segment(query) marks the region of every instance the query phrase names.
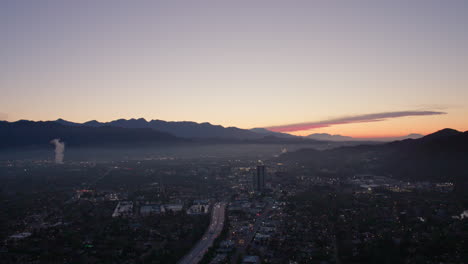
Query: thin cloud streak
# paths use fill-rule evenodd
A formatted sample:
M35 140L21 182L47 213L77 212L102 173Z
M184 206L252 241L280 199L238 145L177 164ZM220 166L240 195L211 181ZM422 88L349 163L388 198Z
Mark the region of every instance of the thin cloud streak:
M399 111L397 112L388 112L368 114L352 116L337 118L314 122L310 122L290 124L277 126L267 127L266 129L276 132L290 132L306 130L328 127L335 125L358 123L376 122L383 121L387 119L411 116L420 116L439 115L448 114L444 112L432 111Z

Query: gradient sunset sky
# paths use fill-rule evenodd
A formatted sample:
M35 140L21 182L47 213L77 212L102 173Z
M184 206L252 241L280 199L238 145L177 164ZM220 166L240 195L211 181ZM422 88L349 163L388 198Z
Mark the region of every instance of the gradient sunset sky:
M0 120L54 120L58 118L79 122L91 120L108 121L120 118L138 118L203 122L243 128L264 127L295 134L326 133L360 137L398 136L413 133L427 134L446 127L466 131L468 127L468 1L454 0L324 1L264 0L207 1L199 0L138 1L100 0L57 1L39 0L0 0Z

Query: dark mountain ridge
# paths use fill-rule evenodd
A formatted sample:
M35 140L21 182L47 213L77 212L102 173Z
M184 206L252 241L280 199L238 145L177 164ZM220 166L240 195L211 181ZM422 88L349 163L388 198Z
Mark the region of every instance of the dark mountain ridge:
M209 123L199 123L187 121L173 122L158 120L152 120L148 121L143 118L137 119L120 119L108 122L99 122L94 120L83 123L75 123L60 119L56 120L55 122L71 126L84 126L99 127L108 126L126 128L148 128L163 132L169 133L175 136L183 138L208 138L255 139L262 138L263 135L247 130L234 127L225 127L218 125L213 125Z
M0 121L0 149L8 149L27 147L50 147L49 141L56 138L60 139L70 146L85 147L134 146L145 146L153 144L172 144L176 143L213 144L308 144L321 145L327 147L327 142L318 141L299 137L295 137L287 138L274 135L262 135L249 131L246 138L242 136L243 130L236 129L224 128L220 126L214 126L207 123L198 124L193 122L182 122L187 126L195 127L193 131L184 132L196 137L179 137L166 132L162 132L155 129L151 124L159 122L154 120L149 122L143 119L122 120L118 120L108 123L100 123L96 121L91 121L84 124L74 123L60 119L56 121L40 121L36 122L32 121L22 120L15 122ZM212 138L205 134L197 136L194 131L202 133L205 128L211 131ZM174 123L178 130L181 126L181 122L174 122ZM255 136L248 136L251 132ZM183 135L183 131L178 133ZM237 134L230 133L233 131Z
M15 122L0 121L0 148L11 148L35 146L39 147L50 146L49 141L57 137L71 146L100 146L123 145L131 145L176 142L180 142L184 140L170 134L145 128L139 129L130 129L106 126L101 127L75 126L64 125L54 121L37 122L22 120Z
M281 138L300 138L300 137L285 133L275 132L268 130L264 128L253 128L249 130L251 131L260 134L269 136L273 136Z
M378 145L364 145L344 147L321 151L306 149L284 154L279 159L285 163L298 163L313 169L328 168L334 168L342 175L352 175L356 173L369 173L381 175L390 175L401 179L420 180L455 181L462 179L468 179L468 132L461 132L450 129L444 129L419 139L410 139Z

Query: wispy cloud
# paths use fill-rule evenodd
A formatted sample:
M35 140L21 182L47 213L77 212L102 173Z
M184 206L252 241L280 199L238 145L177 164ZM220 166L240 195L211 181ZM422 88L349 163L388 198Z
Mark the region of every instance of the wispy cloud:
M383 121L387 119L394 118L404 117L409 116L418 116L441 115L446 114L445 112L431 111L399 111L397 112L387 112L367 114L351 116L344 117L325 120L313 122L309 122L290 124L268 127L265 129L276 132L289 132L307 130L343 124L360 123L374 122Z

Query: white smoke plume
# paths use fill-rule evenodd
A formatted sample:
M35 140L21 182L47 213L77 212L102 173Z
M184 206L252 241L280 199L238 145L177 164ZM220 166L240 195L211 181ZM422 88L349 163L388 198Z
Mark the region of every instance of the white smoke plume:
M465 210L460 216L461 219L468 218L468 210Z
M64 142L60 142L60 139L54 139L49 142L55 146L55 163L58 164L63 164L64 152L65 148L65 144Z

